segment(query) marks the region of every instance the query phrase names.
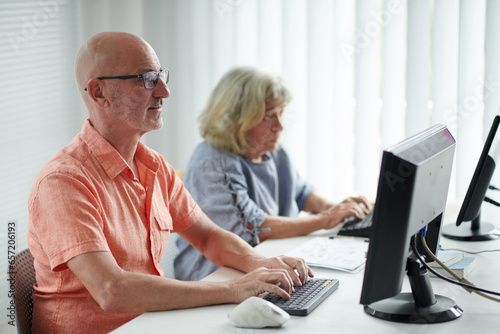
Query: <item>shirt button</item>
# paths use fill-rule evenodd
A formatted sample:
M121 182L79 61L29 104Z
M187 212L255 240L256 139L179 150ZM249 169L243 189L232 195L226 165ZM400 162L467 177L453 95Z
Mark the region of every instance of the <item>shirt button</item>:
M145 194L145 190L143 189L141 189L140 192L141 195L144 195Z

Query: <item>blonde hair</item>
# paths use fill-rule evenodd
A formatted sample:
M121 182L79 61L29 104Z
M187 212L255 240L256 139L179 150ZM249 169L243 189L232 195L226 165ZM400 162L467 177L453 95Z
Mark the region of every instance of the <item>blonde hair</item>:
M265 115L266 103L287 104L291 98L291 94L282 77L254 67L236 67L227 72L220 80L212 92L206 106L199 117L201 136L215 148L233 153L238 155L242 155L247 146L246 136L247 132L261 122Z

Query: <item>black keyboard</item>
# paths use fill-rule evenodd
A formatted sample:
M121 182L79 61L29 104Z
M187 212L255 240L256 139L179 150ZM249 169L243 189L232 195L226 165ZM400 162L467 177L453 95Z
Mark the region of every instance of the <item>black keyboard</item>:
M291 315L304 316L309 314L314 309L324 300L338 288L339 284L338 279L331 279L311 278L302 286L296 286L289 300L283 298L273 293L270 293L263 298L273 303L281 308Z
M369 214L365 215L365 219L361 220L353 216L347 219L342 227L338 233L338 235L346 236L359 237L369 238L370 237L372 222L372 216L373 210Z

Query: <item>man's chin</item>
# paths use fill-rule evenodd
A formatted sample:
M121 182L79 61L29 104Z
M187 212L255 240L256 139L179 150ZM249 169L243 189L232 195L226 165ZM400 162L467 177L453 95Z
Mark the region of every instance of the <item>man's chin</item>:
M155 120L150 120L148 127L148 131L152 131L159 130L163 127L163 120L161 116L161 115Z
M157 127L153 130L160 130L163 126L163 122L162 118L160 118L157 123Z

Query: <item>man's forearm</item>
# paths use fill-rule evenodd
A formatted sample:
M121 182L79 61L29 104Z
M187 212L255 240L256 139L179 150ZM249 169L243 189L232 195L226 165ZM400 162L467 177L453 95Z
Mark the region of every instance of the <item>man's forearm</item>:
M181 281L162 277L130 272L125 272L121 278L123 281L112 288L111 293L112 298L107 299L106 304L100 306L105 310L109 312L124 313L143 313L147 311L155 311L181 309L211 305L237 302L229 283L223 282Z
M177 309L233 302L238 301L237 292L232 289L229 283L199 282L200 281L186 282L148 274L126 271L119 267L110 252L91 252L79 255L70 260L67 264L70 270L76 275L103 310L112 313L142 313L148 311Z
M210 234L204 255L216 265L223 267L230 267L246 273L259 267L258 262L265 258L239 236L231 232L227 231L221 229L221 230L214 231Z

